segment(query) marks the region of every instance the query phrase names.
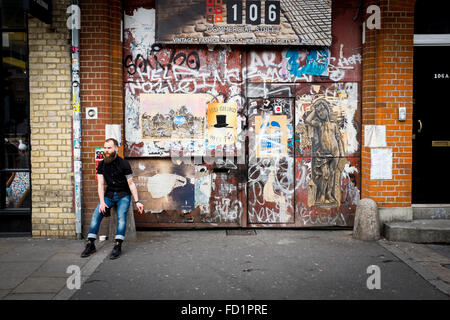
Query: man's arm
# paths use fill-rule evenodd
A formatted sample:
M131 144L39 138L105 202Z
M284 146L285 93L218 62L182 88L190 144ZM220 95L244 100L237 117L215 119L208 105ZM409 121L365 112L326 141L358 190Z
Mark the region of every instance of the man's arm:
M133 179L132 175L127 175L126 178L131 192L135 202L139 200L137 189L137 188L133 180ZM144 209L144 205L141 203L139 202L135 204L138 209L140 214L142 214Z
M99 210L103 213L105 212L105 208L109 207L105 204L104 197L104 178L102 174L97 174L98 184L98 192L100 204Z

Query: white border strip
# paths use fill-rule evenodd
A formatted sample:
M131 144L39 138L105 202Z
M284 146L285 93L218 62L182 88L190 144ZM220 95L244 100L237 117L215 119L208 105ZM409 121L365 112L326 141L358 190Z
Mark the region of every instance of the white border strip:
M450 46L450 34L414 34L414 46Z

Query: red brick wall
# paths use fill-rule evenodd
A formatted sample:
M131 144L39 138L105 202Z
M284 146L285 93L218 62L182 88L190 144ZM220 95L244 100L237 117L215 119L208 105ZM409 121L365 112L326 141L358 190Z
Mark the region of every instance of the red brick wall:
M363 47L363 68L362 105L363 125L385 125L387 145L393 152L393 180L370 180L370 148L362 147L362 198L371 198L376 201L379 207L406 207L411 206L412 156L412 126L413 104L413 45L414 23L414 0L403 0L390 1L386 0L374 1L365 1L364 10L371 4L375 4L381 7L381 30L366 30L366 42ZM403 122L398 121L398 107L406 107L407 113L407 120Z
M92 213L98 203L97 184L95 177L95 148L103 146L105 138L105 124L121 124L123 129L123 107L121 22L123 14L121 0L86 0L81 2L81 28L80 43L81 85L82 131L83 201L83 235L87 234ZM85 107L98 107L98 120L85 120ZM100 232L104 234L109 226L103 222Z

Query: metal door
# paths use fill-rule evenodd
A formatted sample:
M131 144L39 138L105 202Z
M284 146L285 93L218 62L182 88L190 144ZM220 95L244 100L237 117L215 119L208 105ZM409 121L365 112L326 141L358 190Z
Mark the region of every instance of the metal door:
M353 226L354 214L360 195L360 158L359 149L360 133L360 110L358 100L358 83L314 83L298 85L296 89L295 124L296 185L295 194L297 225L302 226Z
M272 98L264 99L248 99L248 125L249 129L248 160L248 224L252 226L262 224L295 224L294 203L294 166L293 125L294 121L293 106L293 98Z
M448 127L448 112L449 104L445 96L446 92L450 86L450 64L446 58L450 53L450 47L415 47L414 52L414 99L413 162L413 173L412 196L413 203L438 204L450 203L450 199L447 188L443 187L440 181L450 181L450 168L446 165L440 166L432 173L430 169L433 162L445 164L450 162L450 131ZM430 51L438 58L430 60Z

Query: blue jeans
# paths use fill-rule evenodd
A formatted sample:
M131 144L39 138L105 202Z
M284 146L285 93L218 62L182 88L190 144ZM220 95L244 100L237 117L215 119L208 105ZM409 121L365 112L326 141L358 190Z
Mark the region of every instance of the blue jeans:
M113 206L117 204L117 229L115 239L125 240L124 239L126 229L127 215L129 208L131 200L131 195L119 198L115 191L113 198L104 197L104 200L107 206L111 208ZM91 220L88 238L92 238L96 239L100 226L103 216L99 209L100 203L96 207Z

